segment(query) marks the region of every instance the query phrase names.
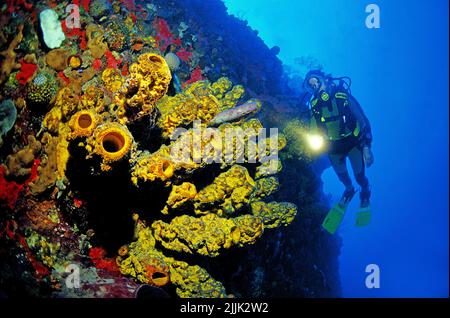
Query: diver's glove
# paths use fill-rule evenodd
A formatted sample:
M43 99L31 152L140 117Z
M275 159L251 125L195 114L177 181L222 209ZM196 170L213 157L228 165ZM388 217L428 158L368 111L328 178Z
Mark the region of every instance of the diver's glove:
M374 157L372 152L369 146L364 146L363 149L363 156L365 164L367 168L371 166L374 162Z

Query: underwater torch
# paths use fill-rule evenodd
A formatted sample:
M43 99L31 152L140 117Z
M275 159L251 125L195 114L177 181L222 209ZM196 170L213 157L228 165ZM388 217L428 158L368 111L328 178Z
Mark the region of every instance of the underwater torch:
M324 146L324 140L323 136L316 134L308 134L307 136L307 140L310 147L313 151L320 151Z

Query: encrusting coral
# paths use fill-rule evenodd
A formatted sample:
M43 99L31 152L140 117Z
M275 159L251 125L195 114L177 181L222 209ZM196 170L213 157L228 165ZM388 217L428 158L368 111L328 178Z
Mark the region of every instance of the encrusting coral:
M86 29L87 47L90 51L91 55L95 58L101 58L105 53L108 49L108 46L106 42L104 42L104 32L102 28L95 24L89 24Z
M47 106L51 101L56 94L58 89L58 86L54 77L50 73L42 71L35 76L33 80L28 83L27 88L27 101L32 104L41 105Z
M23 148L13 154L8 155L6 159L6 175L20 178L29 176L35 159L40 152L42 148L41 144L34 136L30 135L28 137L28 144Z
M23 24L18 26L17 34L10 43L8 47L5 51L0 52L0 56L4 58L1 65L0 74L0 84L3 84L8 78L11 72L20 68L21 64L16 61L16 54L15 50L19 45L22 41L23 37Z
M176 209L178 208L188 201L192 199L197 195L197 191L195 185L189 182L184 182L180 185L173 185L169 196L166 203L167 203L162 212L164 214L169 214L169 209Z
M36 195L42 193L56 184L57 180L63 178L65 174L66 166L69 157L67 137L64 134L54 137L45 132L41 140L43 147L44 156L38 168L38 178L29 185L31 192Z
M198 218L186 215L179 216L172 219L171 223L166 223L160 220L153 222L152 227L155 239L161 243L167 249L192 254L194 253L207 256L218 256L222 249L228 249L233 246L242 246L248 244L252 244L263 234L263 225L260 219L251 215L245 215L234 218L223 218L211 213Z
M247 204L255 187L255 182L250 176L246 168L239 165L234 165L228 170L222 173L209 185L200 191L195 198L195 213L197 214L216 213L221 216L232 214Z
M219 282L215 280L202 268L198 266L192 266L187 263L182 261L178 261L171 257L167 257L155 247L156 241L152 233L152 230L139 220L137 215L135 215L136 225L135 231L136 241L132 242L126 248L122 249L122 255L117 257L117 263L122 274L132 276L141 282L156 285L170 282L175 285L178 296L186 298L189 297L227 297L224 286ZM156 281L153 277L156 268L161 273L158 275L163 281Z

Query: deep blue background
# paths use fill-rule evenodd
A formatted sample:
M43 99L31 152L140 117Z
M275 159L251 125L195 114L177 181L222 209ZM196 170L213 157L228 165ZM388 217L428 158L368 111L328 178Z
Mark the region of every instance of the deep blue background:
M281 47L280 57L284 63L293 65L296 57L311 55L319 60L326 70L336 76L349 75L353 80L352 92L362 105L372 125L374 137L373 149L376 164L368 171L373 191L372 205L375 217L369 228L359 229L352 226L358 199L354 201L340 231L344 244L340 260L343 295L347 297L448 297L449 266L448 225L449 158L448 121L449 102L448 85L448 0L317 0L313 1L293 0L224 0L230 12L247 20L252 28L256 29L269 47L276 45ZM365 266L371 263L379 264L381 271L381 288L377 290L365 288ZM365 28L365 7L372 2L380 6L381 12L381 28L376 30ZM324 172L325 191L333 194L335 201L343 190L331 169Z

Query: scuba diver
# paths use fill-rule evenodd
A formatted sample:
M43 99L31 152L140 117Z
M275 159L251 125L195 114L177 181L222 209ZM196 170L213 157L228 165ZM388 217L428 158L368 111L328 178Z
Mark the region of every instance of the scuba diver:
M346 163L347 157L351 164L355 178L361 188L360 195L360 207L357 213L356 226L365 226L369 224L371 219L370 202L371 193L368 179L365 174L365 167L369 167L375 162L371 149L372 136L370 124L356 99L352 96L350 91L351 81L349 77L335 78L319 70L312 70L305 76L304 87L310 94L310 100L311 118L308 138L311 147L316 150L325 148L332 166L339 179L345 186L345 190L339 202L330 210L322 224L323 228L333 235L340 225L349 204L356 192L349 175Z

